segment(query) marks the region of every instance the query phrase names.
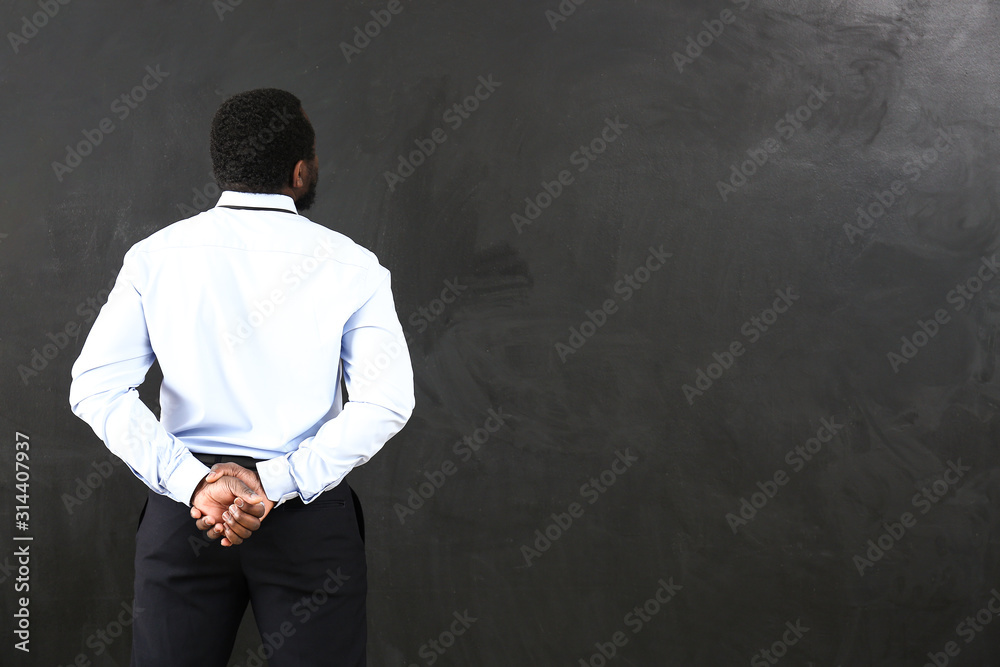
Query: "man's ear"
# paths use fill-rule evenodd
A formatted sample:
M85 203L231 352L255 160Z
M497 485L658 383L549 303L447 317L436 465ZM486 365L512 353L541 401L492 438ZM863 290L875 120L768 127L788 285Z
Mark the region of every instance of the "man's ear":
M292 188L300 188L305 186L309 181L309 164L304 160L300 160L296 164L293 170L292 179Z

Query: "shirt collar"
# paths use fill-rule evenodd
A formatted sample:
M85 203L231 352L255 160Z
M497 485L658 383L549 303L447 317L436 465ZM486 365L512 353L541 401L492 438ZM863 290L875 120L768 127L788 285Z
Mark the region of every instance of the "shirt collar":
M289 195L277 194L247 193L232 191L223 191L216 206L228 206L270 208L278 208L289 211L294 214L298 213L293 199Z

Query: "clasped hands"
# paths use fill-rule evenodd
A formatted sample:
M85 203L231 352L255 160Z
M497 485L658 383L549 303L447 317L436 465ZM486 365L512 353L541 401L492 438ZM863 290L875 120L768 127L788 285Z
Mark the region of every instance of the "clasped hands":
M209 473L196 487L191 498L191 517L196 520L196 527L210 539L221 539L222 547L239 545L256 531L275 503L267 498L259 478L255 472L233 463L220 463L214 465Z

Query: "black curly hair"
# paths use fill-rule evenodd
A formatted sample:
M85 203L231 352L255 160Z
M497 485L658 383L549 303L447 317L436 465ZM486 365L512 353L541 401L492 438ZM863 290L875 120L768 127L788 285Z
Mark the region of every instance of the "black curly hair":
M315 159L315 131L304 113L300 100L294 94L278 89L269 88L244 91L225 100L214 115L211 126L210 147L214 175L220 189L254 193L276 194L291 183L293 171L297 161Z

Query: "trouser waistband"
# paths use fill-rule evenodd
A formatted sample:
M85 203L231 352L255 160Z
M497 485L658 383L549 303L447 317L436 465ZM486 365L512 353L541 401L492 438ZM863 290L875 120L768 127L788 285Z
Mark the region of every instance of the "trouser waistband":
M256 467L259 460L251 457L234 455L227 455L223 454L219 455L193 452L194 456L200 461L206 465L211 466L217 463L232 462L251 470L256 471Z

